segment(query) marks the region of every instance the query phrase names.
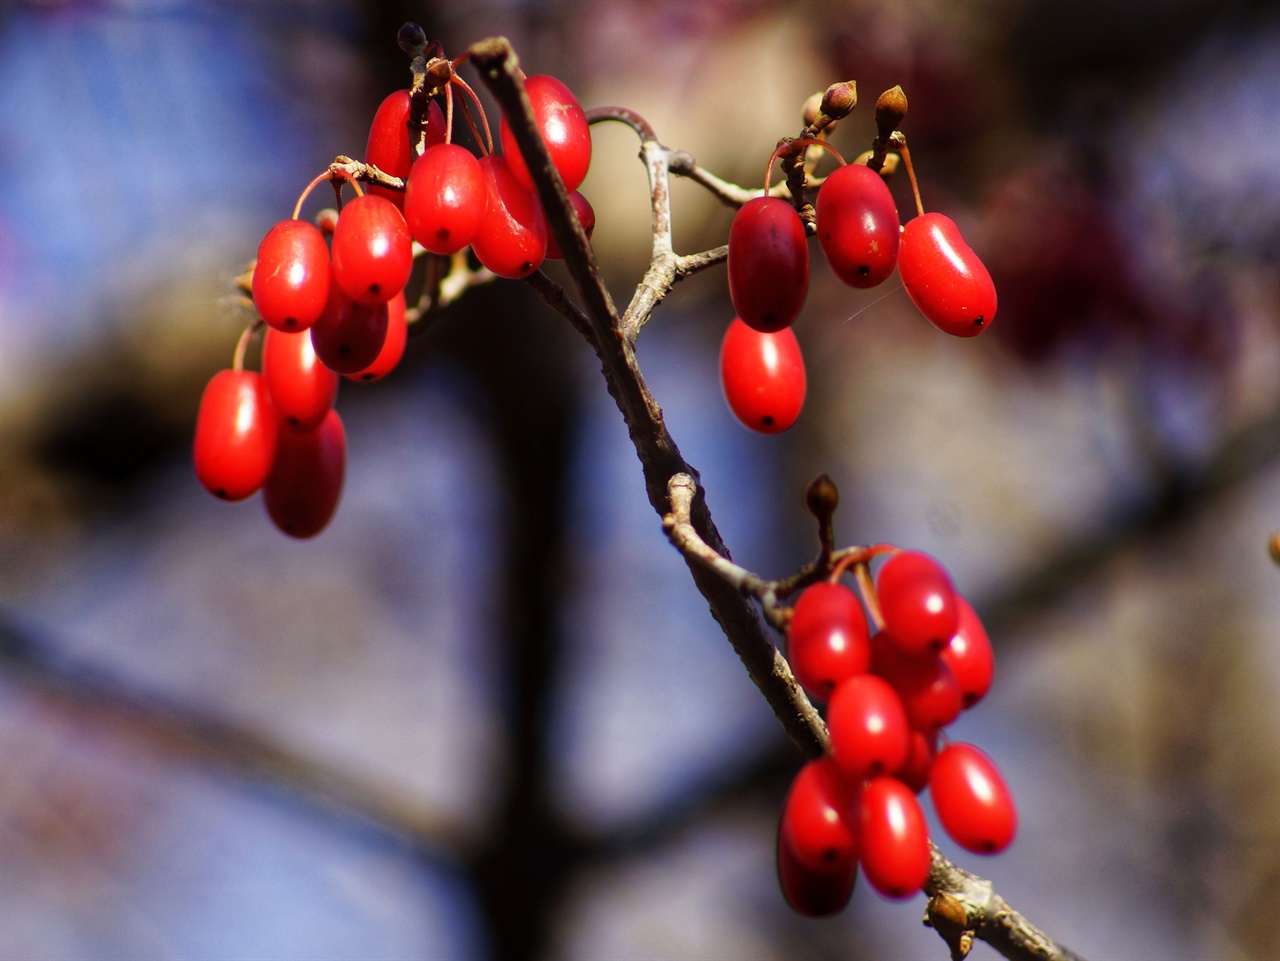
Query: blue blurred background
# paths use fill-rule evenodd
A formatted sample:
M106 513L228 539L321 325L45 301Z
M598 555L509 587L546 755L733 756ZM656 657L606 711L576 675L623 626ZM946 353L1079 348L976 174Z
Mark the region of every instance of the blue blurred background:
M797 754L721 636L646 501L638 463L589 349L519 283L472 290L411 341L405 365L383 384L342 387L350 450L344 500L330 529L306 544L279 536L257 504L215 503L194 481L188 447L201 388L229 359L247 320L233 287L261 237L336 154L361 155L375 106L409 77L395 31L414 19L452 55L494 32L511 37L527 71L557 73L587 106L625 104L719 175L754 186L778 137L798 131L803 100L837 80L857 79L864 105L832 137L847 157L870 145L875 94L900 82L913 103L906 129L927 206L951 214L993 271L1002 303L993 331L973 342L950 341L922 322L895 279L869 293L843 288L818 262L798 333L810 370L808 409L788 435L761 439L733 422L715 381L715 351L731 310L719 268L677 287L639 340L644 372L738 562L767 576L785 576L815 552L802 491L823 470L841 487L840 543L892 542L939 556L983 615L998 653L996 689L953 729L997 758L1021 806L1020 839L1000 858L958 857L1038 924L1089 958L1274 958L1280 927L1270 906L1280 864L1280 573L1265 551L1280 514L1280 16L1265 2L911 2L256 2L34 0L0 5L0 779L0 958L936 958L946 949L919 921L923 903L891 904L860 888L845 915L819 923L790 916L773 881L773 829ZM625 303L648 258L647 191L632 132L600 125L585 193L598 211L594 245L616 300ZM689 183L674 186L676 247L687 253L723 243L732 213Z

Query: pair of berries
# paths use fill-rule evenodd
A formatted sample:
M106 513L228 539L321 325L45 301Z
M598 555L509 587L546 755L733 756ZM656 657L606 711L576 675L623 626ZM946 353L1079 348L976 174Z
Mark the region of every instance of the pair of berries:
M991 646L979 620L938 562L920 552L892 552L876 574L872 599L884 627L872 636L859 596L839 582L821 582L804 589L794 606L787 634L787 654L798 682L815 698L826 701L831 753L805 765L795 779L784 806L778 837L779 879L787 902L799 913L815 916L838 912L849 899L859 865L873 887L885 897L904 898L918 891L927 880L931 859L927 823L917 795L928 787L938 817L949 836L967 850L990 855L1006 848L1016 831L1016 808L997 768L976 746L954 742L938 747L941 730L985 695L993 677Z

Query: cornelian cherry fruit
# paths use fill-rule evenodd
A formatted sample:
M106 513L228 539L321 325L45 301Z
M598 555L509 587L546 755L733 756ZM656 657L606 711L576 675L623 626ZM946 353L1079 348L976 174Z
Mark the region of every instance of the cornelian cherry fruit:
M935 733L956 719L962 707L960 687L950 668L938 653L927 651L921 654L907 654L885 630L871 639L873 673L889 682L901 698L911 729L928 733Z
M787 656L796 680L812 695L825 700L829 698L839 683L848 677L866 672L870 666L871 652L868 624L859 599L853 591L841 584L818 582L804 589L795 603L787 632Z
M840 769L852 780L894 774L905 764L908 754L910 729L905 708L899 695L886 680L871 674L859 674L848 678L837 685L828 705L827 718L832 753Z
M569 195L569 201L588 241L589 241L593 233L596 221L594 209L583 195L578 191L572 191ZM546 259L562 259L561 251L555 239L554 233L548 230L548 240Z
M387 305L387 329L382 348L372 363L357 371L345 374L348 379L366 382L379 381L397 367L403 357L407 343L408 327L406 317L406 300L402 291L390 300Z
M848 904L856 883L858 862L838 863L831 866L809 866L800 861L788 842L786 835L780 826L776 849L776 862L779 885L786 903L796 914L812 918L824 917L839 913Z
M858 288L869 288L880 284L892 273L899 254L900 230L899 216L890 191L879 174L862 164L847 164L830 173L819 189L815 211L817 235L831 269L845 284Z
M316 355L309 332L292 333L268 328L264 338L262 352L262 371L276 412L286 425L296 430L310 430L318 426L334 404L338 390L339 376L324 365Z
M376 111L371 125L365 156L366 163L376 166L385 173L403 180L408 177L414 161L413 141L409 128L411 105L410 90L402 89L393 92L386 97ZM424 144L427 148L445 141L445 119L439 104L432 100L428 107ZM371 183L367 188L368 192L385 198L403 211L405 192Z
M331 409L318 427L308 431L296 431L286 427L280 431L278 452L271 472L263 488L264 505L272 521L282 532L299 539L314 537L327 526L335 511L340 497L345 472L346 450L345 431L337 410Z
M376 360L386 340L389 320L388 305L360 303L352 299L336 283L331 286L329 299L325 311L310 330L313 347L317 356L326 367L339 374L355 373L366 368Z
M945 648L941 651L940 656L949 666L957 681L961 695L963 710L972 707L984 697L992 684L994 672L994 656L988 635L979 617L965 598L957 594L957 602L959 614L956 633Z
M1015 837L1017 826L1016 809L1011 795L997 767L986 754L971 744L952 742L943 748L934 759L930 776L930 794L939 819L949 836L962 847L974 853L993 854L1004 850Z
M930 212L913 218L903 227L898 267L900 276L909 296L926 318L944 332L963 337L975 336L990 326L996 312L997 298L995 287L985 266L963 239L955 222L943 214Z
M404 214L411 236L430 253L451 254L465 247L479 231L488 210L489 192L480 163L472 153L460 145L443 143L429 148L414 162L407 181L404 200Z
M883 896L896 899L906 898L919 891L928 877L931 861L927 823L922 809L912 789L896 777L874 777L863 787L860 798L859 840L861 865L869 883Z
M292 219L279 222L270 229L259 246L253 273L251 288L254 305L265 322L272 327L289 331L301 331L313 324L324 308L331 279L329 250L319 229L307 221Z
M382 304L402 290L410 275L413 263L412 238L400 210L385 198L366 193L345 203L339 216L332 239L333 278L350 298L363 304Z
M246 499L262 487L271 471L278 445L279 423L265 380L259 372L225 369L215 374L206 386L198 409L193 450L196 474L203 486L216 497L230 502Z
M730 296L737 315L749 326L761 332L773 332L790 326L798 316L806 298L809 275L808 245L804 226L796 209L784 199L773 197L757 197L744 204L735 215L729 233L727 267Z
M885 629L897 645L908 655L919 656L929 651L941 651L956 633L959 614L954 587L945 569L929 555L915 551L901 551L890 556L877 573L875 584Z
M520 279L536 271L545 258L547 246L547 228L541 208L533 194L514 177L504 156L491 154L478 160L485 180L488 199L487 210L478 232L471 241L472 249L479 261L496 275L509 279Z
M796 775L784 804L780 829L798 861L809 867L832 867L856 863L857 855L857 789L844 776L830 756L823 756L806 763Z
M780 433L792 426L801 413L806 393L806 374L802 355L794 333L789 327L769 334L755 330L736 317L727 329L722 342L719 360L722 389L729 407L739 421L752 430L768 434Z
M589 169L592 151L591 133L584 112L569 88L554 76L533 75L525 78L524 85L530 101L535 122L544 139L553 164L559 172L567 191L574 191L581 185ZM501 143L513 176L527 190L534 191L533 181L505 118L500 123Z

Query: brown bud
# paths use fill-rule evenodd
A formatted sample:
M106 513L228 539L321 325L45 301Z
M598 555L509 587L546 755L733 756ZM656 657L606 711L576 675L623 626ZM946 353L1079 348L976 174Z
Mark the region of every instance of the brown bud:
M839 120L849 115L855 108L857 104L857 90L855 81L846 81L834 84L827 88L821 99L821 112L833 120Z
M1275 564L1280 565L1280 531L1272 533L1268 541L1268 549L1272 560Z
M820 519L833 515L838 505L839 496L837 487L826 473L822 473L810 483L806 491L806 505L811 514Z
M429 90L438 90L448 83L453 74L453 65L448 59L436 57L427 63L424 80L424 87Z
M427 40L424 29L414 22L406 22L399 30L397 41L401 49L407 54L414 56L421 54L427 45Z
M940 891L931 898L926 908L925 923L935 929L949 946L953 958L959 961L967 956L973 944L973 931L971 930L966 907L961 901L946 893Z
M901 125L907 114L908 106L907 98L901 86L897 85L881 94L877 101L875 108L875 119L880 137L885 140Z

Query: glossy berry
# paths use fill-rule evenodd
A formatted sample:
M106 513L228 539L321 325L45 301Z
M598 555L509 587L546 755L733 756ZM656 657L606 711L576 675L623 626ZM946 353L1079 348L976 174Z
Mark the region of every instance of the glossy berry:
M479 231L488 210L489 193L480 163L471 152L459 145L450 143L433 146L424 152L414 163L407 182L404 201L404 216L412 237L432 254L451 254L465 247Z
M329 249L319 229L306 221L291 219L277 223L266 235L259 246L251 287L254 305L265 322L272 327L288 331L301 331L313 324L324 308L331 279Z
M868 624L857 595L842 584L818 582L804 589L795 603L787 632L787 656L797 681L812 695L824 700L830 697L838 683L849 677L866 672L870 665L871 651Z
M588 241L590 240L593 233L596 221L594 209L583 195L578 191L574 191L569 194L569 201ZM562 259L562 255L553 233L549 229L546 259Z
M913 551L903 551L891 555L880 568L875 580L877 595L886 630L896 644L908 655L917 656L942 650L954 635L958 624L959 611L953 584L945 569L929 555Z
M414 160L413 142L408 127L411 109L410 90L402 89L389 94L377 109L372 122L366 149L365 161L386 173L402 180L408 177ZM424 143L427 148L445 141L445 120L442 110L436 102L429 103ZM404 206L404 192L371 184L367 188L368 192L385 198L402 210Z
M1012 797L1000 773L989 757L973 745L953 741L942 749L934 759L930 779L930 793L939 819L949 836L966 850L982 854L996 854L1008 846L1016 833L1017 817Z
M895 774L906 761L909 749L909 723L901 698L887 681L872 674L859 674L846 679L836 687L828 705L827 719L832 753L838 765L848 778L856 780L888 774Z
M759 331L773 332L790 326L799 315L807 293L809 270L807 237L799 214L789 202L776 197L757 197L744 204L735 215L729 232L727 270L730 296L736 312L745 323Z
M928 787L933 761L937 751L937 735L915 730L910 733L908 757L902 768L898 771L897 777L918 795Z
M962 702L962 709L968 709L980 701L991 687L994 671L994 655L987 633L973 607L961 596L957 595L959 615L956 633L940 654L951 669L959 686Z
M780 830L799 861L806 866L833 868L842 865L856 864L857 852L856 819L857 789L845 777L828 755L808 762L800 770L793 781L783 808Z
M325 311L311 329L310 334L316 355L325 366L339 374L355 373L371 365L377 358L386 340L389 320L388 304L366 304L357 302L348 297L338 285L333 284Z
M525 78L525 85L536 124L543 137L553 164L559 172L567 191L574 191L581 185L589 169L592 150L591 134L584 112L575 97L561 81L548 75L534 75ZM532 178L504 117L500 125L501 143L513 175L528 191L535 191Z
M955 222L940 213L927 213L911 219L903 228L898 267L900 276L909 296L926 318L944 332L963 337L975 336L990 326L996 312L997 300L995 287L985 266L963 239Z
M345 374L348 379L369 382L380 380L397 367L403 357L407 343L408 326L406 320L406 303L403 291L386 304L387 314L387 331L381 350L372 363L357 371Z
M772 333L758 332L736 317L728 327L722 342L719 360L723 393L730 408L739 421L752 430L768 434L784 432L797 420L803 407L806 391L805 367L798 342L792 330L785 329Z
M825 917L839 913L848 904L855 886L858 864L856 860L848 863L841 862L832 866L807 866L798 859L780 827L776 849L776 860L779 885L786 903L796 914L812 918Z
M902 700L909 726L914 730L933 734L956 719L962 707L960 688L953 673L939 654L929 651L919 655L909 655L884 631L871 639L873 673L889 682Z
M880 284L892 273L899 254L900 230L899 216L888 187L879 174L862 164L845 164L831 173L819 189L815 212L818 239L833 271L844 283L857 288L869 288Z
M308 431L281 430L278 451L272 470L263 488L264 505L272 521L282 532L299 539L311 538L325 529L335 511L340 497L345 472L346 450L345 430L337 411L331 409L318 428Z
M928 877L931 861L927 822L913 789L893 777L875 777L864 786L861 793L859 826L860 862L869 883L882 895L889 898L906 898L919 891Z
M383 304L404 288L413 267L412 239L403 216L394 204L382 197L367 194L346 202L339 216L332 239L333 278L351 299L366 304Z
M339 376L324 365L316 355L309 332L291 333L269 328L264 337L262 352L262 371L276 412L286 425L296 430L309 430L317 427L334 404L338 390Z
M249 497L264 485L273 464L278 444L279 424L264 378L258 372L227 369L216 373L204 389L197 416L193 453L197 477L209 492L222 500L239 501Z
M512 174L504 157L500 155L488 155L479 161L485 181L488 199L486 214L478 232L472 240L472 250L483 265L499 276L519 280L537 270L545 257L547 246L547 229L541 208L529 190L518 182Z

